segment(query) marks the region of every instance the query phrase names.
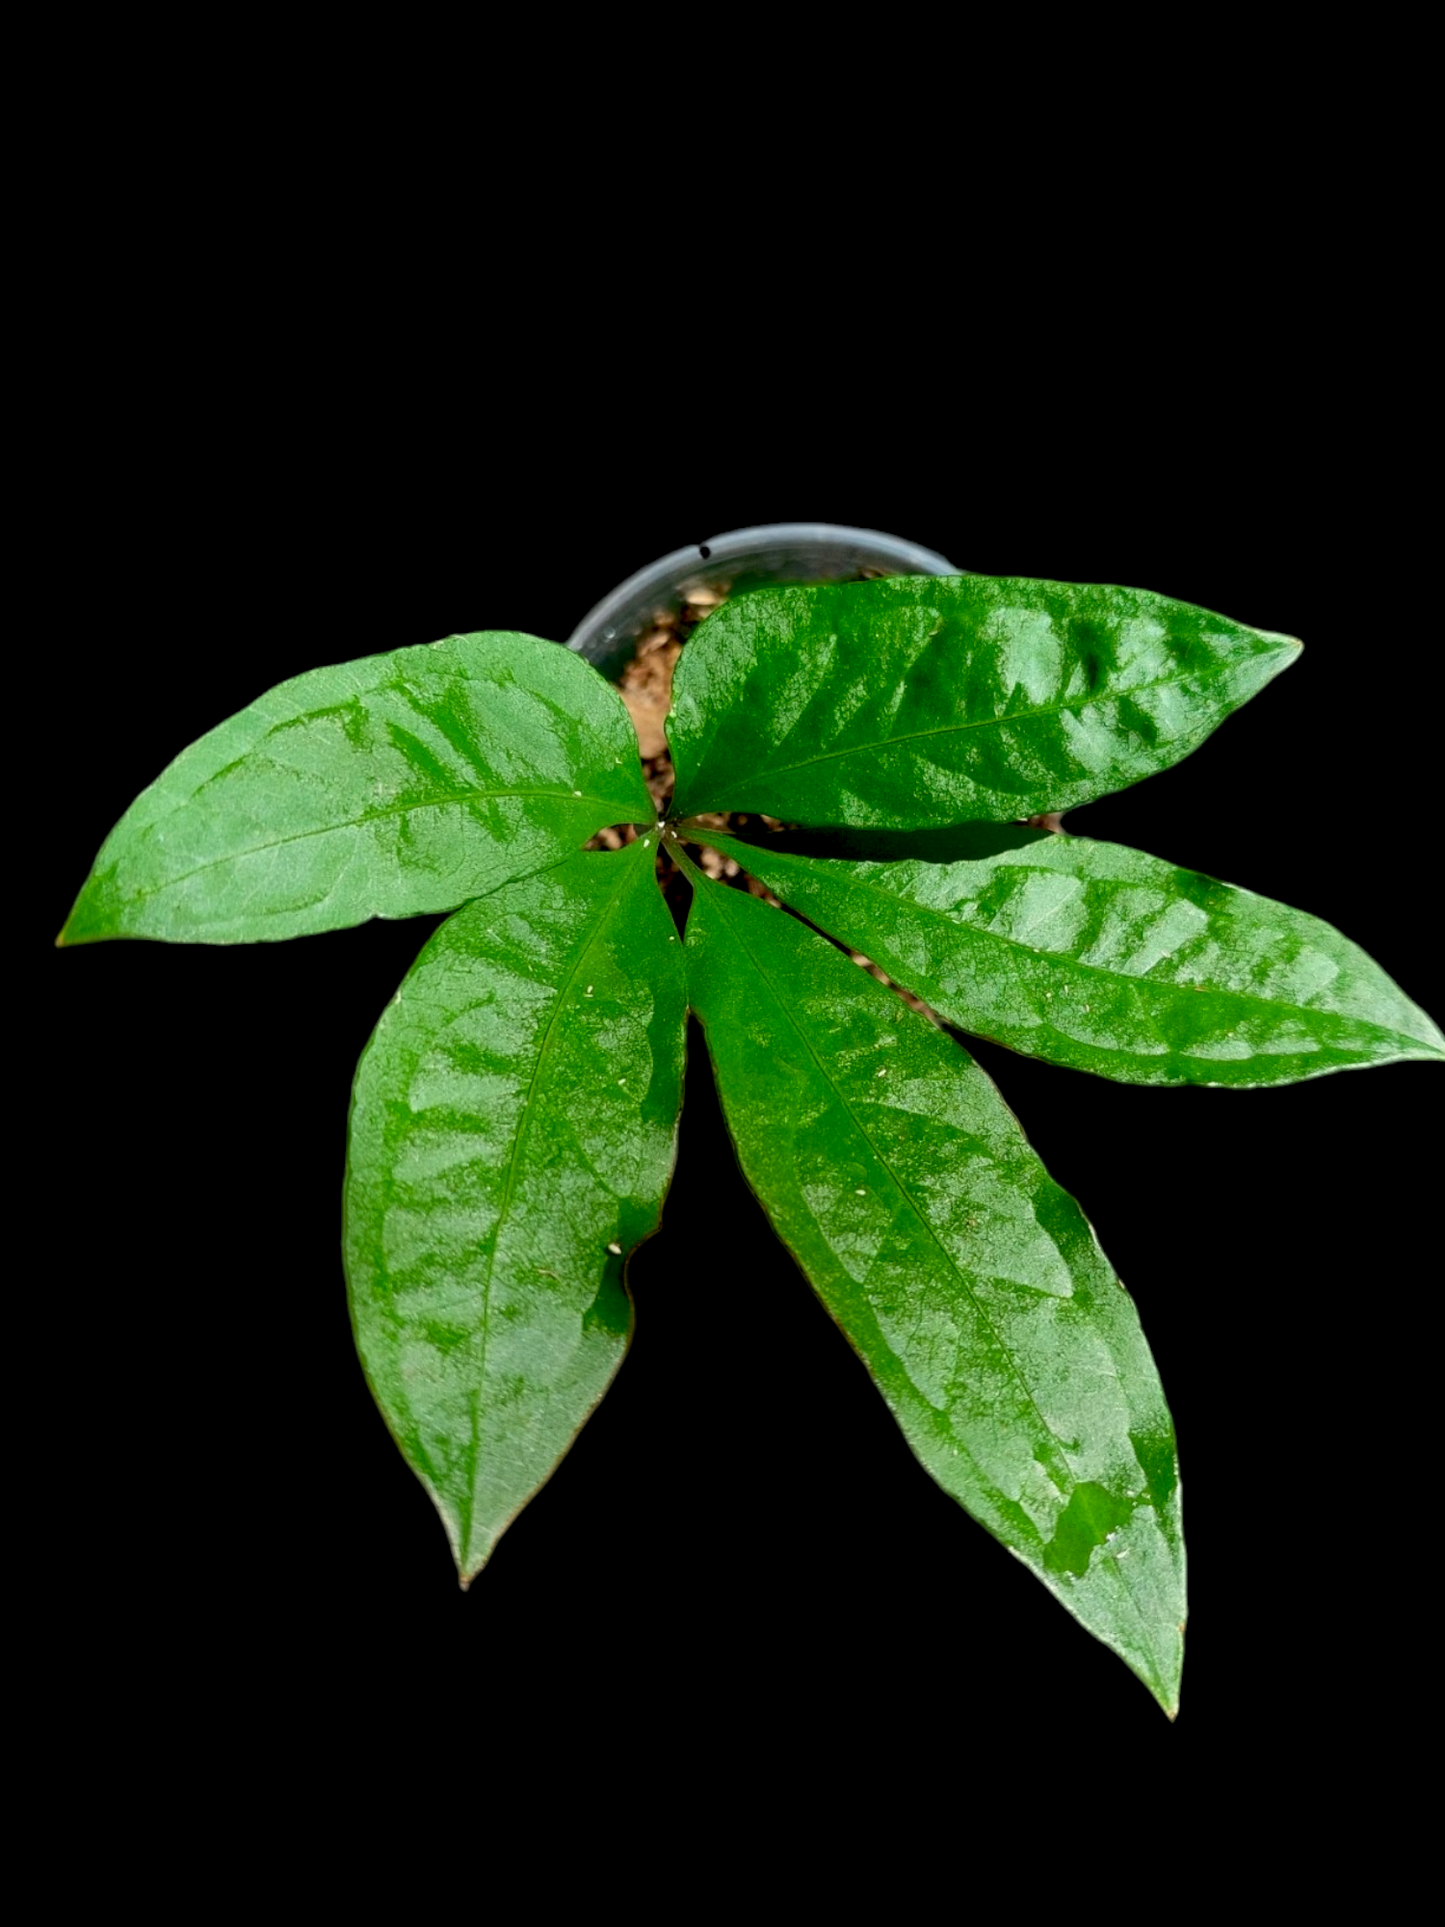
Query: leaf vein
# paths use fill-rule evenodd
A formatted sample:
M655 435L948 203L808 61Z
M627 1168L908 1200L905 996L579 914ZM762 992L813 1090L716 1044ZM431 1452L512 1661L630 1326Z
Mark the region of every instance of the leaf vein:
M861 1137L866 1142L903 1201L938 1250L949 1270L959 1278L982 1327L989 1332L1044 1433L1055 1443L1072 1488L1072 1473L1068 1473L1064 1445L1042 1414L1014 1356L978 1298L966 1273L943 1243L924 1212L857 1115L852 1104L827 1069L785 999L781 997L735 922L732 926L741 948L746 952L777 1005L799 1037L826 1084L833 1089ZM963 1446L977 1468L971 1451Z
M939 736L956 736L973 729L994 727L1067 712L1074 713L1102 702L1120 700L1152 690L1176 687L1185 682L1202 682L1217 679L1236 666L1234 662L1189 670L1182 674L1120 689L1104 689L1096 694L1019 711L978 718L851 745L786 764L770 765L765 773L768 779L852 755L871 755L903 744Z

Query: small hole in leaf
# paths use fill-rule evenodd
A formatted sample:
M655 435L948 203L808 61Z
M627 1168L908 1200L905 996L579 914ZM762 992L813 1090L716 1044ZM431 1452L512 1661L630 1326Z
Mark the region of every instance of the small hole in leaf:
M699 554L702 559L706 560L710 558L710 548L707 544L699 545Z

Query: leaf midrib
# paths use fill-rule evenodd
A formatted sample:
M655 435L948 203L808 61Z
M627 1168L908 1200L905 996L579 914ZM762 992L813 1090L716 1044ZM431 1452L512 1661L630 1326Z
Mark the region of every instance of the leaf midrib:
M930 1223L860 1120L846 1096L831 1077L807 1035L757 959L735 922L730 924L742 949L746 952L773 999L799 1037L823 1079L833 1091L913 1215L939 1251L950 1271L959 1278L983 1326L990 1332L1043 1431L1056 1445L1070 1483L1068 1497L1079 1483L1067 1463L1066 1447L1042 1415L1011 1351L978 1300L965 1273L942 1244ZM1154 1641L1150 1636L1151 1622L1118 1558L1108 1559L1101 1546L1095 1552L1130 1605L1143 1635L1142 1644L1152 1666L1158 1664ZM961 1439L957 1439L985 1486L992 1484L983 1475L971 1448ZM1148 1509L1154 1515L1161 1537L1163 1530L1157 1509L1151 1504ZM725 886L713 884L714 891L725 895ZM1039 1533L1040 1546L1047 1543Z
M1191 985L1148 978L1090 963L1063 953L1039 949L1017 938L952 918L946 912L899 897L881 885L855 876L849 879L850 884L894 904L915 910L920 916L933 919L972 938L999 943L1101 980L1164 992L1185 999L1190 991L1202 991L1209 996L1233 999L1251 1009L1264 1009L1311 1017L1324 1016L1359 1024L1375 1031L1385 1038L1396 1039L1424 1048L1423 1041L1369 1018L1350 1017L1348 1013L1316 1010L1310 1005L1288 1003L1274 997L1255 996L1250 993L1209 984ZM1171 1050L1169 1054L1189 1058L1190 1053ZM940 984L944 996L952 997L954 993ZM1109 1050L1119 1047L1085 1046L1092 1049ZM905 966L900 982L910 975ZM1272 1055L1255 1051L1250 1056ZM905 987L915 989L910 980Z
M861 1138L865 1141L912 1214L938 1250L947 1267L960 1281L982 1325L989 1331L1044 1433L1055 1442L1072 1487L1077 1483L1067 1465L1067 1455L1063 1442L1044 1418L1010 1348L1002 1338L952 1254L944 1246L928 1220L856 1114L854 1108L831 1075L785 999L781 997L744 936L740 934L738 923L730 924L741 948L745 951L776 1004L798 1036L823 1079L846 1110ZM714 884L714 890L723 891L726 887ZM972 1449L965 1447L972 1460Z
M859 1119L848 1099L832 1078L785 999L779 993L739 929L739 924L730 920L731 928L775 1002L799 1037L825 1083L832 1088L859 1132L915 1217L939 1251L950 1271L959 1278L982 1324L991 1333L1043 1431L1056 1445L1068 1476L1071 1494L1079 1482L1068 1465L1066 1448L1042 1414L1011 1352L978 1300L967 1277L943 1245L929 1222ZM1143 1634L1143 1647L1152 1665L1157 1663L1149 1616L1139 1602L1130 1574L1126 1574L1119 1560L1105 1558L1102 1546L1097 1552L1130 1605ZM983 1475L972 1450L962 1439L957 1440L986 1486L992 1484ZM715 902L726 894L726 886L712 884ZM1164 1534L1157 1508L1150 1504L1158 1532ZM1113 1362L1113 1355L1106 1343L1105 1350Z
M1074 701L1065 701L865 742L801 759L787 765L770 764L764 773L767 780L852 755L874 754L898 745L942 735L957 735L976 728L992 727L1081 709L1103 701L1116 701L1152 690L1176 686L1186 680L1209 680L1239 665L1240 657L1225 663L1212 663L1204 668L1119 689L1104 689ZM1257 661L1262 657L1286 653L1282 650L1260 651L1242 661ZM737 780L750 780L747 772ZM702 781L700 774L692 780Z
M528 787L492 790L470 789L414 803L401 803L372 811L349 821L315 827L253 845L213 858L178 877L169 878L155 889L144 894L159 896L163 891L175 888L209 870L300 841L362 828L375 821L459 802L515 797L552 797L566 802L579 801L607 808L616 806L607 799L560 790ZM153 829L168 819L158 818L147 829Z
M591 948L608 921L619 896L631 880L630 868L622 863L620 880L593 920L592 926L563 978L541 1042L521 1110L509 1161L503 1195L498 1209L484 1283L481 1324L481 1349L478 1365L478 1387L484 1385L489 1332L490 1297L505 1221L514 1196L523 1143L531 1128L534 1096L557 1024L568 1001L569 993ZM470 1399L470 1445L468 1454L466 1511L461 1538L464 1555L468 1560L475 1550L471 1540L475 1509L475 1485L480 1446L480 1390Z

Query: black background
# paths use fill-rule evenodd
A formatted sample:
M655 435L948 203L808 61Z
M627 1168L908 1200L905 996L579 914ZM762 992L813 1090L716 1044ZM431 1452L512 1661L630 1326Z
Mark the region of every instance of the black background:
M289 674L473 627L565 637L596 598L656 555L742 525L813 518L882 529L937 548L964 569L1151 587L1306 641L1302 659L1179 768L1070 817L1072 830L1123 841L1317 913L1362 943L1413 997L1440 1010L1426 927L1433 922L1438 651L1399 584L1418 529L1387 455L1402 425L1366 385L1323 396L1281 343L1255 343L1249 374L1011 366L944 350L824 373L824 347L800 327L749 366L612 364L564 341L524 362L450 313L476 364L435 384L350 341L343 319L257 366L239 349L188 378L156 373L105 416L65 502L84 549L87 670L41 665L71 717L64 756L86 776L57 799L37 915L54 1154L67 1176L50 1340L37 1357L66 1461L65 1560L91 1598L95 1690L210 1731L267 1728L282 1749L384 1723L408 1746L460 1723L507 1757L540 1733L570 1758L624 1737L649 1751L654 1772L744 1738L752 1753L896 1767L957 1736L985 1755L1021 1733L1102 1737L1166 1776L1225 1746L1260 1763L1330 1749L1342 1723L1369 1721L1406 1666L1420 1405L1434 1381L1418 1337L1433 1276L1432 1066L1404 1064L1263 1093L1138 1090L980 1050L1051 1172L1080 1199L1138 1304L1180 1433L1192 1600L1182 1714L1172 1733L1142 1686L929 1481L734 1171L694 1032L678 1169L661 1231L632 1264L638 1336L606 1401L467 1595L457 1590L442 1529L377 1416L352 1352L338 1244L349 1079L377 1014L431 926L400 923L239 950L123 944L45 951L110 824L182 745Z

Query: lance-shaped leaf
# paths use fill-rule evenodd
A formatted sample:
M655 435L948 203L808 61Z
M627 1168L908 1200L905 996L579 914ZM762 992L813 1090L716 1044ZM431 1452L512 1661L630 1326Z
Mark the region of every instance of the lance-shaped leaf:
M745 893L698 881L687 928L688 991L705 1028L724 1112L746 1177L823 1302L860 1354L917 1456L937 1481L1035 1572L1081 1622L1126 1659L1171 1714L1177 1705L1184 1609L1178 1482L1171 1421L1134 1309L1075 1202L1049 1178L989 1079L953 1041L799 921Z
M1008 821L1082 804L1171 766L1298 655L1299 644L1161 596L1122 588L962 576L918 577L758 591L725 603L694 635L678 664L669 729L679 806L687 811L757 811L813 826L925 828L972 820Z
M309 672L283 683L194 743L135 801L107 840L60 936L65 945L121 936L225 943L280 938L446 909L560 859L605 825L654 817L641 775L636 737L617 692L573 652L535 637L500 633L464 635Z
M672 1168L680 1103L686 1008L680 943L654 880L654 850L641 839L618 853L584 853L463 907L429 941L380 1021L359 1065L353 1100L345 1197L345 1253L356 1342L372 1389L400 1448L440 1510L464 1584L482 1568L505 1527L554 1469L616 1372L630 1340L632 1313L623 1270L630 1251L656 1227Z
M1437 1027L1360 948L1318 918L1124 847L1056 834L978 860L951 863L827 861L775 851L710 832L705 834L800 915L868 957L953 1024L1050 1062L1134 1083L1263 1086L1394 1060L1445 1058L1445 1039Z

